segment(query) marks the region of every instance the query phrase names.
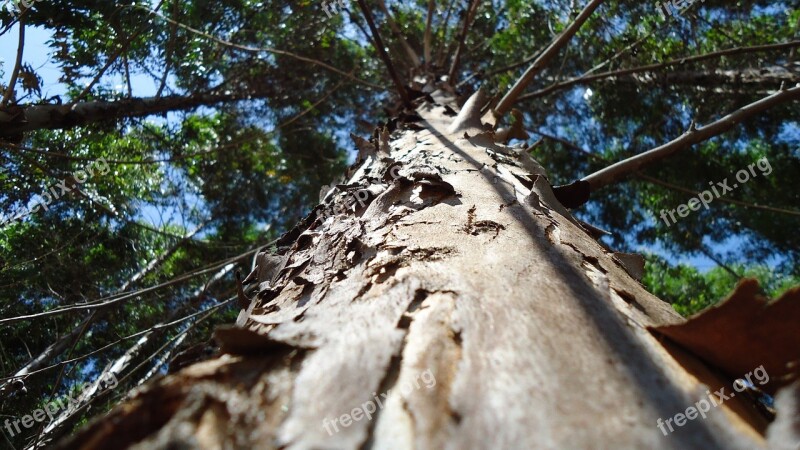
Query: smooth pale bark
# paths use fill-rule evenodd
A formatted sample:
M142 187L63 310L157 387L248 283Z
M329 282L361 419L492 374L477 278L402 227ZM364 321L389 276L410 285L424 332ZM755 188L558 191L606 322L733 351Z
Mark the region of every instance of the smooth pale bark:
M433 93L438 105L424 104L418 108L422 130L395 130L388 146L364 146L363 162L348 181L368 190L328 193L326 207L316 210L324 222L307 219L282 239L283 267L276 276L265 272L260 281L261 293L240 316L239 324L248 330L219 331L224 355L189 367L151 385L65 443L64 448L240 448L451 449L474 448L576 449L581 448L669 449L764 448L763 424L735 398L664 436L655 423L671 418L706 396L706 389L729 384L678 348L667 348L645 327L683 322L669 305L645 291L613 254L595 241L554 198L542 168L520 149L493 144L491 132L453 125L442 104L457 110L454 99Z

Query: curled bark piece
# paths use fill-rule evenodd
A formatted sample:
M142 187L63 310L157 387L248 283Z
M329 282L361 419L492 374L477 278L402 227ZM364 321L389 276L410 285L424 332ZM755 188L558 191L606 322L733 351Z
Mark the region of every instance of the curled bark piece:
M526 140L530 137L523 127L523 115L519 110L515 109L511 111L515 120L510 127L501 127L495 134L496 142L507 144L512 139Z
M489 100L481 87L468 99L447 131L454 134L463 131L475 128L482 128L481 119L481 112L482 108Z
M554 186L553 189L554 194L559 201L567 208L576 208L586 203L590 197L590 187L589 183L582 180L579 180L567 185L558 186Z
M622 266L631 277L638 281L640 281L644 275L645 261L641 255L628 253L615 252L613 255L614 259Z
M686 324L658 327L653 330L668 337L732 378L739 378L759 367L763 368L769 376L769 383L757 387L772 395L781 387L790 384L800 376L800 334L797 329L800 322L800 286L787 291L777 300L770 302L760 294L758 281L754 279L741 280L732 295L722 303L708 309L693 317Z

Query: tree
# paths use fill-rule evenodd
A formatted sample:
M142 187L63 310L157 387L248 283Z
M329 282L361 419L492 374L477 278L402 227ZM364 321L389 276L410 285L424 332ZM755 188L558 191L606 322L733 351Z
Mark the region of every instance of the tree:
M622 447L751 448L763 445L743 417L711 414L664 439L655 422L685 409L704 386L676 361L646 327L683 322L669 305L649 294L629 275L623 262L597 242L557 200L542 168L521 149L496 143L496 135L478 126L482 104L470 100L455 119L445 112L458 107L452 96L434 90L433 101L421 101L414 121L363 145L362 163L343 191L333 190L311 218L280 240L286 252L260 260L258 273L259 294L240 315L236 327L217 332L224 355L195 365L157 383L74 439L65 449L137 443L144 448L170 448L175 446L337 448L379 447L586 448L595 445ZM726 385L725 377L707 374L703 381ZM346 212L327 215L329 206ZM373 401L372 420L365 416Z
M610 445L761 447L767 421L741 397L724 406L737 414L710 416L662 439L657 427L690 404L693 390L729 385L735 374L725 364L659 339L647 328L680 324L684 319L638 284L642 262L596 241L599 231L569 213L591 197L597 205L620 200L638 205L664 202L664 193L644 199L599 190L630 176L653 180L664 168L642 173L645 166L702 145L701 171L721 133L729 132L747 144L747 157L759 151L759 138L779 133L775 118L800 96L800 88L774 86L793 75L763 76L743 84L729 70L682 71L665 79L680 83L677 88L719 86L727 113L706 111L707 124L657 142L681 125L677 120L662 129L646 115L634 121L652 150L628 159L631 148L589 153L591 162L562 154L531 158L543 145L507 145L508 139L527 139L524 129L550 106L525 114L515 111L528 84L544 73L558 85L538 91L556 92L572 82L559 77L563 68L577 81L579 64L615 59L604 52L618 43L603 41L600 52L587 54L554 73L551 65L585 31L584 42L606 32L595 11L603 3L595 0L556 27L561 30L544 49L521 63L527 68L518 81L487 80L486 90L510 89L497 105L479 90L464 104L455 97L459 87L473 83L514 53L509 49L479 68L488 51L502 50L501 38L489 50L473 40L495 32L487 6L471 0L457 24L444 19L439 32L432 31L435 3L429 2L426 15L379 6L377 16L367 2L358 1L362 18L349 15L384 65L397 101L370 140L355 137L358 160L312 213L277 241L274 252L259 252L255 291L239 291L239 326L216 332L223 355L149 384L127 404L77 435L66 447L119 445L120 440L145 446L200 445L386 446L398 439L423 446L465 445L590 446L597 442ZM210 73L181 72L180 83L199 86L195 91L174 95L145 99L128 98L81 102L92 86L75 93L70 108L84 115L75 117L63 107L29 105L0 118L23 124L7 126L2 136L19 141L43 128L71 129L88 124L101 140L108 121L237 100L267 98L269 112L288 110L278 145L249 145L273 133L244 127L235 108L212 120L185 118L178 134L138 124L131 149L139 152L151 139L170 148L170 162L203 187L218 238L229 239L248 234L235 224L265 205L274 221L279 210L257 194L268 182L247 186L246 163L268 165L276 152L301 159L309 149L331 149L331 141L313 133L299 140L291 133L344 116L364 117L357 97L349 97L345 107L308 118L348 80L379 90L381 79L365 81L322 60L321 46L309 45L292 52L276 49L290 37L278 30L265 39L250 32L285 16L247 13L228 3L220 6L228 23L232 14L251 26L237 27L257 45L239 45L173 19L165 19L165 56L183 30L230 48L273 55L275 67L259 67L260 60L201 51L200 59L213 68ZM86 329L102 330L106 314L119 314L130 300L188 279L180 275L150 288L112 294L90 302L63 301L55 308L4 319L7 324L89 310L61 341L60 350L34 360L46 364L77 344ZM631 123L619 107L632 83L618 73L607 76L614 88L593 108L616 111L604 125L613 131ZM235 136L241 145L233 156L220 153L206 164L181 154L186 143L219 142L210 136ZM45 444L64 434L102 393L93 387L82 406L64 412L35 439ZM795 45L751 42L726 51L712 47L692 61L706 61L734 54L793 49ZM99 373L134 367L125 377L150 364L133 365L131 359L147 354L139 343L118 353ZM186 334L180 333L152 346L157 362L134 387L153 376ZM189 274L213 273L216 281L259 250L251 249ZM211 308L188 314L187 318L226 307L232 300L202 303L205 289L185 286L191 305ZM156 246L146 270L172 262L176 247ZM701 250L726 267L702 240L681 238L676 226L674 245ZM321 71L296 80L280 72L300 60ZM789 232L767 233L764 248L792 246ZM668 100L643 95L634 111L651 111ZM292 178L320 160L287 168L283 157L276 166ZM52 158L55 152L9 143L21 158L27 152ZM100 75L142 34L135 32L101 69ZM548 173L541 164L571 158L561 174ZM165 323L151 324L132 336L158 336ZM777 205L764 210L794 214L780 191ZM306 200L314 182L302 181L293 198ZM582 146L542 133L573 152ZM322 96L316 102L299 101L307 90ZM290 19L298 26L315 14L305 12ZM279 89L295 89L291 98L274 98ZM588 433L574 431L593 419L598 422ZM743 167L734 157L725 160L725 169ZM749 229L761 234L770 227L754 222ZM519 31L502 35L509 40L526 38ZM68 355L50 368L74 364ZM316 86L339 82L324 95ZM375 417L362 421L369 401ZM178 321L192 308L168 315ZM607 411L625 411L625 427L618 416ZM299 215L299 202L285 201ZM787 424L780 414L774 431ZM508 1L509 14L522 6ZM432 43L441 40L434 62ZM613 220L631 220L627 211ZM323 43L331 35L321 26ZM14 93L15 75L6 92ZM448 47L444 34L456 37ZM157 310L144 315L159 320ZM421 38L402 30L417 29ZM624 13L635 16L640 5Z

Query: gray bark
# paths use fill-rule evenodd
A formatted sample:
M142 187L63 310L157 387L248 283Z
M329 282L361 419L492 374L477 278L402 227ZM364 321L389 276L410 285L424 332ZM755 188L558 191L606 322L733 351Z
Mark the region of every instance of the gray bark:
M91 101L78 103L74 105L41 105L22 107L16 107L11 111L0 111L0 138L11 138L22 133L42 129L65 129L94 123L118 120L125 118L141 117L173 111L194 109L203 106L209 106L221 103L249 99L264 98L274 93L270 92L253 92L240 93L214 93L190 95L123 99L115 101Z
M525 448L567 449L590 448L763 448L765 443L758 419L735 412L745 400L735 398L664 437L656 420L671 418L702 398L707 387L728 383L687 353L661 342L646 327L684 322L669 305L645 291L612 253L594 240L555 198L542 168L522 150L493 143L493 133L453 123L442 105L458 110L453 98L436 93L436 105L425 103L417 108L423 130L400 129L392 134L388 150L378 142L363 146L362 163L346 184L324 197L326 203L282 240L280 271L259 278L260 293L240 316L240 328L218 331L222 355L151 384L130 400L64 443L63 448L287 448L400 449Z

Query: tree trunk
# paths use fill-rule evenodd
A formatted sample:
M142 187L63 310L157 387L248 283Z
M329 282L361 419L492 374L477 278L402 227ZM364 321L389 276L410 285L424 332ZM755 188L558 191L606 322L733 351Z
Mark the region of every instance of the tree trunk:
M260 293L241 314L236 327L217 331L222 355L156 381L63 444L65 448L184 448L453 448L704 448L762 448L765 424L739 396L665 436L656 424L695 404L709 388L729 384L691 356L650 333L649 326L684 322L669 305L650 294L627 272L636 273L630 258L614 254L598 243L556 199L541 167L523 150L494 143L493 134L476 127L481 110L467 105L456 119L443 106L459 110L452 97L434 91L435 104L423 103L416 110L422 119L369 142L359 141L361 163L345 185L338 185L312 215L281 239L280 256L263 258L258 275Z

